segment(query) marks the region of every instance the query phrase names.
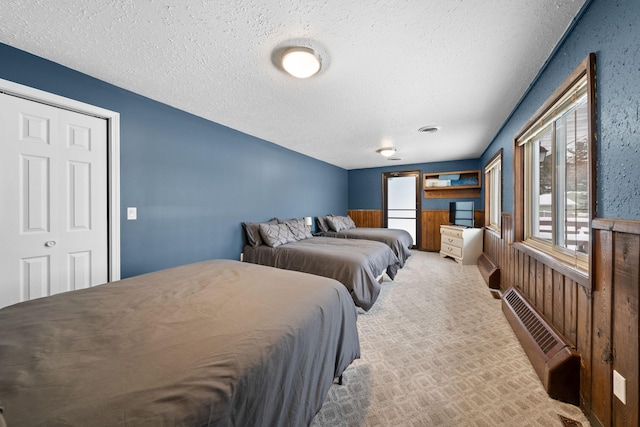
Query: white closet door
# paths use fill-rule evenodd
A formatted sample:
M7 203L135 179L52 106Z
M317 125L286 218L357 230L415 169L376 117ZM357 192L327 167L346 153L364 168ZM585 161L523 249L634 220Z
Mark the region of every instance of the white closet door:
M83 288L106 282L108 277L107 179L107 125L106 120L85 115L0 93L0 272L0 307L65 291Z

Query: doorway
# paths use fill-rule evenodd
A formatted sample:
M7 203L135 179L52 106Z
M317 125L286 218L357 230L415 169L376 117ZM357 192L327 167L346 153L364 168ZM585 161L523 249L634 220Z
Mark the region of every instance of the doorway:
M421 216L420 171L404 171L400 172L383 172L383 225L387 228L393 228L406 230L412 236L414 243L414 248L421 248Z
M0 251L0 265L4 274L0 281L0 307L61 292L97 285L120 278L119 199L119 115L113 112L0 79L0 108L1 112L0 151L1 158L0 194L2 201L0 234L4 243Z

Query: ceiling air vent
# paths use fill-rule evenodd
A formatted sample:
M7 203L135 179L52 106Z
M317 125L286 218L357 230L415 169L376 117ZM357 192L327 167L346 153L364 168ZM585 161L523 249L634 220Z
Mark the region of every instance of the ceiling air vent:
M418 129L418 132L423 133L434 133L440 130L440 126L430 125L426 126L424 126Z

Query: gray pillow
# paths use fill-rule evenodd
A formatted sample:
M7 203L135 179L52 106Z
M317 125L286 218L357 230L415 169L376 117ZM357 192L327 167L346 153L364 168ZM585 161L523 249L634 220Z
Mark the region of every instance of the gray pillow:
M270 224L263 223L259 224L260 234L265 244L272 248L292 242L296 241L287 224Z
M291 232L296 240L301 240L312 237L311 232L307 230L306 223L305 225L304 219L291 219L284 221L279 221L279 222L288 226Z
M342 216L343 220L344 225L345 223L346 229L352 229L356 228L356 224L355 223L350 216L345 216L347 217L343 217Z
M323 232L325 232L329 230L326 221L326 217L321 216L317 216L319 217L316 217L316 222L318 231Z
M260 234L259 227L260 223L244 222L242 224L245 232L246 244L255 247L262 245L263 241ZM278 219L274 218L270 220L263 223L267 224L276 224Z
M331 216L326 218L326 221L328 225L331 230L337 232L346 229L346 226L342 217L336 216Z

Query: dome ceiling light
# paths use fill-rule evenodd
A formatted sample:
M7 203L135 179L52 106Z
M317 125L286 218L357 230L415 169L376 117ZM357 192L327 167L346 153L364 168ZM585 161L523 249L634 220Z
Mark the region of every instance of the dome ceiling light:
M300 46L295 46L293 47L286 48L282 51L281 62L281 66L288 74L301 79L308 78L318 73L322 66L322 62L321 58L317 52L311 48Z
M396 153L396 149L392 147L387 147L385 148L381 148L375 151L385 157L390 157Z

